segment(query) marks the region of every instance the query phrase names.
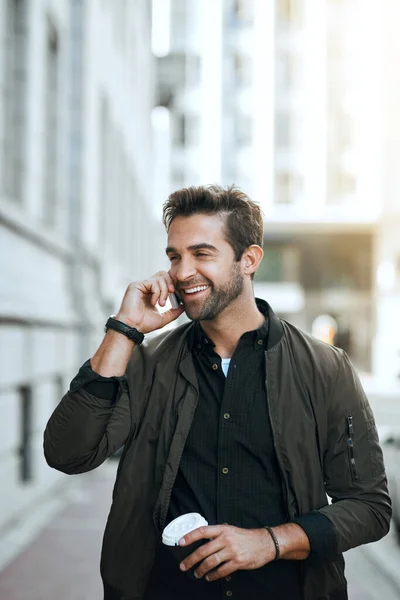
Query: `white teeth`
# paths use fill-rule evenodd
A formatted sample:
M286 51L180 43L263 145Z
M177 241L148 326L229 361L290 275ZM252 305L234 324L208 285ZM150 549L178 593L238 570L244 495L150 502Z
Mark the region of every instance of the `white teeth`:
M207 285L205 286L199 286L195 288L187 289L185 291L186 294L190 294L207 289L208 286Z

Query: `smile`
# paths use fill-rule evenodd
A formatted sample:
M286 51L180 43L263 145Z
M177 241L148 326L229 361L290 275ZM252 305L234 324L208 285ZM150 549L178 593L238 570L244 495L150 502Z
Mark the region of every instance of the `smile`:
M192 287L194 288L189 288L184 290L185 294L189 295L194 294L198 292L201 292L205 290L210 286L208 285L201 285L203 286Z

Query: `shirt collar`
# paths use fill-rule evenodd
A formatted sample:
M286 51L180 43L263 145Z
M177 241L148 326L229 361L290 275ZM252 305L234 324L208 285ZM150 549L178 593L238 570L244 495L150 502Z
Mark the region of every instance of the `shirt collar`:
M242 335L239 344L252 344L255 349L267 350L269 327L268 308L268 304L263 300L256 298L256 303L259 310L265 317L265 321L263 323L258 329L247 332ZM189 346L193 351L212 350L215 346L214 342L206 334L201 326L201 322L196 322L190 332L189 338L188 340Z

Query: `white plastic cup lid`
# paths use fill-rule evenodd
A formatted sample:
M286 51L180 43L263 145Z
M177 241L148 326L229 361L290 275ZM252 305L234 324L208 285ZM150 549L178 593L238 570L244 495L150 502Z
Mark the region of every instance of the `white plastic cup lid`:
M166 526L163 532L162 539L163 544L170 546L176 546L181 538L188 533L202 526L207 526L208 522L198 513L188 513L178 517Z

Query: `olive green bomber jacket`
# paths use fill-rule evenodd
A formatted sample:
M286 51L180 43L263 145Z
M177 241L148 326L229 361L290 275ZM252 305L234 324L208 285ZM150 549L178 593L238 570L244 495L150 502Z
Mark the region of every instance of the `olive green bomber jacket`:
M170 496L198 399L197 380L186 337L191 324L185 324L170 332L162 333L134 350L125 376L120 379L119 399L114 403L93 396L82 387L85 380L78 375L48 422L44 438L44 454L50 466L70 474L86 472L97 467L125 443L118 470L111 509L104 536L101 565L106 600L140 600L143 596L167 513ZM284 485L288 513L292 519L318 510L331 522L337 539L337 555L322 563L306 559L303 564L304 600L328 599L330 593L345 587L342 552L359 545L380 539L388 532L391 511L381 450L372 413L358 378L345 353L315 339L277 317L269 308L270 332L266 354L266 383L269 409L276 451Z

